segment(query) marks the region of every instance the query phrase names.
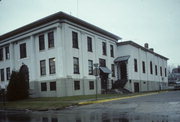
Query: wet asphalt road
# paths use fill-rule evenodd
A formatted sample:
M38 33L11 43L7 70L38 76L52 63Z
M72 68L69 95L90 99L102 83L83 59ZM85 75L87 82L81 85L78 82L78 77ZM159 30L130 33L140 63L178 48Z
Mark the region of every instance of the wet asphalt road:
M94 104L77 107L71 107L64 110L58 111L35 112L5 112L1 111L0 114L0 122L55 122L180 122L180 91L171 91L169 92L165 92L153 95L135 98L133 98L122 100L113 101L105 103Z

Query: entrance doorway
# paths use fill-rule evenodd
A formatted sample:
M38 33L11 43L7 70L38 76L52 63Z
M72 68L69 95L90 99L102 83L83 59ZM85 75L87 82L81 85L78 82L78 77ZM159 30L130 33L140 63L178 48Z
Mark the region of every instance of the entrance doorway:
M134 92L139 92L139 83L134 83Z

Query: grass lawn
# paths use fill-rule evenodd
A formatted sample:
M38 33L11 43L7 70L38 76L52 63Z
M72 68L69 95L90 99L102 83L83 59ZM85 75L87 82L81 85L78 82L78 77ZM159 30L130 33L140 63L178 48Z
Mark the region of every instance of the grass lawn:
M79 102L84 101L90 100L94 100L96 99L96 95L82 95L80 96L61 97L51 97L35 98L31 98L24 100L17 101L7 102L6 103L5 107L4 107L2 102L0 102L0 109L6 108L7 109L23 110L27 109L34 110L47 110L51 109L55 110L62 109L69 106L77 105ZM101 99L115 98L117 97L130 96L137 95L137 93L136 94L102 94L98 95L98 100ZM140 93L138 93L138 94L142 94Z

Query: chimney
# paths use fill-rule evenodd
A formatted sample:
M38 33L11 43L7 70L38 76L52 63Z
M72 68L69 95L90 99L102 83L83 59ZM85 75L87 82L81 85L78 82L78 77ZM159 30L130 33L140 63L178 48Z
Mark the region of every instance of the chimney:
M145 43L144 46L147 50L149 48L148 43Z
M152 48L148 49L153 52L154 52L154 49Z

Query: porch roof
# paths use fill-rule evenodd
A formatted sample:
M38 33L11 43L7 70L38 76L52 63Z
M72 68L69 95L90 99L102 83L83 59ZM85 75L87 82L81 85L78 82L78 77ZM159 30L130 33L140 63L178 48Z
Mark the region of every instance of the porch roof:
M119 62L126 61L129 59L130 55L125 55L127 56L123 56L117 57L114 61L115 63Z
M99 67L101 71L107 74L111 74L111 70L106 67Z

